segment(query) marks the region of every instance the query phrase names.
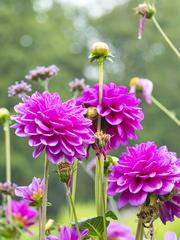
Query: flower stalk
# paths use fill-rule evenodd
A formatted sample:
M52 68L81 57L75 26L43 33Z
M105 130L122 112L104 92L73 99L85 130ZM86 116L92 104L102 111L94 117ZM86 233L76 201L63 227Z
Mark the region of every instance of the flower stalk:
M78 161L79 160L75 159L73 167L72 183L72 200L74 207L75 205L76 192L77 176ZM74 214L73 215L73 210L71 207L71 221L75 220L73 216Z
M7 120L4 124L5 143L5 151L6 167L6 182L9 184L11 184L11 158L10 153L11 155L10 150L10 133L9 120ZM11 195L8 195L7 198L7 205L8 215L7 213L8 217L8 221L11 222L12 213L11 206Z
M156 99L155 97L151 96L152 102L162 111L174 122L179 126L180 126L180 120L176 117L174 113L169 110Z
M137 227L136 236L135 240L143 240L144 228L143 223L141 218L139 218Z
M48 176L49 166L49 162L46 154L45 153L44 168L44 193L42 201L42 212L41 223L40 240L45 240L45 229L46 221L47 205L47 201L48 185Z
M163 30L155 17L154 15L152 18L152 19L156 27L163 37L167 43L176 55L179 59L180 57L180 52L178 50L171 41Z

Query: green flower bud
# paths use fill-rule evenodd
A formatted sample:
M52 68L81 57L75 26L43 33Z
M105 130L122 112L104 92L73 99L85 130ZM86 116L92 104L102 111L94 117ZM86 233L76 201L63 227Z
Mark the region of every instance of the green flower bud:
M110 52L110 50L107 44L103 42L98 42L94 43L91 49L91 52L89 58L91 63L95 61L100 62L105 61L107 59L111 61L112 61L111 57L113 57Z
M10 118L10 114L9 111L5 108L0 108L0 124L3 124L7 122L7 120L8 122Z
M96 120L98 115L96 107L88 107L87 110L86 117L92 120Z

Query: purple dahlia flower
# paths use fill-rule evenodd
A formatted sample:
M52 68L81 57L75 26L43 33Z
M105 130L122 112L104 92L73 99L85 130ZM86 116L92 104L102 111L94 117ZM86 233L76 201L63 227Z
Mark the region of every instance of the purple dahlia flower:
M32 91L32 86L23 81L17 82L16 80L15 84L12 85L8 87L8 95L9 97L16 96L17 96L21 98L25 96L26 96L27 93Z
M72 164L74 158L81 160L86 157L87 153L86 148L88 145L93 143L93 133L90 128L91 124L91 120L85 118L84 115L87 111L83 107L77 106L75 99L67 101L63 103L57 93L52 94L46 91L42 93L36 92L30 97L26 97L23 102L15 106L15 110L18 114L11 118L16 122L12 127L16 129L16 135L29 138L29 145L34 147L33 157L36 159L45 148L45 150L49 160L54 164L60 163L63 159Z
M57 237L53 236L49 236L45 239L48 240L78 240L78 236L77 232L75 228L69 228L65 226L64 226L60 229L59 236ZM80 233L82 238L86 236L88 232L88 231L89 230L85 229L80 232L82 233Z
M108 194L113 196L121 192L121 195L118 204L119 208L123 207L128 203L134 206L138 206L143 204L146 200L149 193L152 193L158 195L165 195L170 193L173 189L176 183L180 177L180 170L178 169L177 162L176 154L172 152L168 152L167 146L164 146L157 148L156 144L152 142L147 142L127 148L127 152L123 153L119 160L117 164L112 167L112 171L109 177Z
M148 80L149 79L137 78L132 78L130 82L130 86L131 86L130 92L134 93L139 90L140 91L142 91L143 97L145 101L149 104L153 103L151 98L153 89L153 85L152 81Z
M38 81L39 80L45 80L49 79L54 76L58 74L59 70L59 68L55 65L51 65L47 67L43 66L38 66L34 69L29 71L29 72L25 77L26 80Z
M38 205L42 203L42 199L44 191L44 180L42 180L39 178L34 177L31 184L28 186L21 186L16 188L15 191L15 195L22 198L28 203L32 203L34 205Z
M38 211L28 206L28 204L24 201L17 201L13 200L11 201L12 215L13 219L16 224L23 228L29 227L30 226L34 224L35 224L36 220L38 216ZM7 208L6 211L7 213Z
M91 107L97 107L97 112L101 115L102 119L102 125L103 131L111 136L110 140L110 144L111 148L117 148L121 144L126 145L129 139L136 139L137 137L134 130L143 129L140 123L144 117L141 108L139 108L140 100L136 98L134 94L128 92L128 88L124 86L118 86L113 83L103 84L103 95L102 104L98 104L99 89L99 85L97 83L93 88L87 87L84 91L82 96L77 99L78 104L83 104L86 108ZM96 122L94 122L94 130L96 133Z
M125 226L124 226L117 222L111 222L108 227L107 230L107 239L110 240L135 240L135 239L132 234L131 229Z

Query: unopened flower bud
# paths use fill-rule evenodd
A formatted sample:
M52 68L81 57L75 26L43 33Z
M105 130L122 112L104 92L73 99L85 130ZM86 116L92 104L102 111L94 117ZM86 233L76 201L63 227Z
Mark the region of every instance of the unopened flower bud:
M108 152L110 149L110 140L111 136L108 134L102 132L104 131L97 131L94 136L95 142L95 150L97 155L103 154L106 159L106 156Z
M111 60L112 54L111 56L110 50L107 44L103 42L98 42L94 43L91 49L91 53L89 57L91 63L92 62L97 60L99 63L99 61L103 61L107 59L113 61Z
M69 182L70 177L72 173L72 165L64 162L62 164L61 162L58 166L58 176L59 176L61 181L64 183L68 184Z
M0 124L4 124L5 122L9 121L10 117L10 115L9 111L5 108L0 108Z
M45 227L45 231L47 235L49 235L51 230L55 229L54 228L54 220L53 219L49 219L46 224Z
M96 107L88 107L87 109L87 113L86 114L87 118L91 119L92 120L96 120L98 115Z

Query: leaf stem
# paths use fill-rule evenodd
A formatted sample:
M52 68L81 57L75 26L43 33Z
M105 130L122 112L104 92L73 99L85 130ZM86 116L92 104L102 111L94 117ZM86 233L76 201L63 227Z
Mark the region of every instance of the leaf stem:
M11 160L10 143L10 134L9 121L6 121L4 125L5 142L5 152L6 168L6 182L9 184L11 184ZM8 221L11 222L12 215L11 202L11 197L9 194L7 197L7 208L8 214L7 212L8 217Z
M46 220L47 206L47 202L48 186L48 176L49 166L49 162L46 154L45 153L44 168L44 192L42 202L42 211L41 228L41 236L40 240L45 240L45 230Z
M174 113L173 113L169 110L156 99L155 97L151 96L152 102L161 110L174 122L179 126L180 126L180 120L176 117Z
M178 50L171 41L161 27L158 22L156 18L155 17L154 15L152 18L152 19L156 27L163 37L167 43L174 52L179 59L180 57L180 52Z

